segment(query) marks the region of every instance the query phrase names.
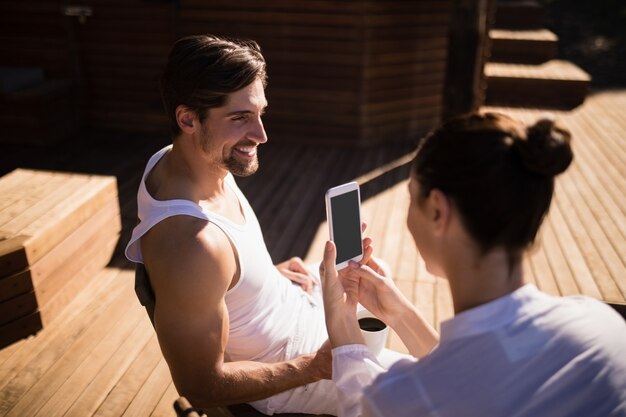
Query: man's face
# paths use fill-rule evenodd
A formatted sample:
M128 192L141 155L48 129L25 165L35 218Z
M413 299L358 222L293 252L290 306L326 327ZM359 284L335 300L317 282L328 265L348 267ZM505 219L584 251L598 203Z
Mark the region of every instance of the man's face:
M248 176L256 172L258 166L257 149L258 145L267 141L267 137L262 122L261 117L267 105L263 85L259 79L242 89L230 94L224 106L210 109L207 117L203 123L201 134L201 142L202 148L210 162L238 176Z

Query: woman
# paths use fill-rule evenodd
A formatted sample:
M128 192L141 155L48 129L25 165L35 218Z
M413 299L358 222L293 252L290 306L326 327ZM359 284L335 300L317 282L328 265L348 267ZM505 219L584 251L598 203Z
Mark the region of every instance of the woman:
M327 327L333 349L333 378L341 393L341 415L392 416L591 416L626 415L626 324L616 312L597 300L582 296L562 298L548 296L524 281L521 262L524 251L532 244L552 198L555 176L565 170L573 158L568 130L549 120L542 120L528 128L504 115L494 114L472 114L448 122L425 137L418 148L409 181L410 203L407 224L428 271L449 280L456 317L441 324L440 340L415 307L397 289L390 278L381 275L372 259L366 265L350 264L350 271L339 278L335 268L335 247L328 241L320 271L322 275ZM364 346L354 313L357 301L391 326L419 361L402 360L385 372Z

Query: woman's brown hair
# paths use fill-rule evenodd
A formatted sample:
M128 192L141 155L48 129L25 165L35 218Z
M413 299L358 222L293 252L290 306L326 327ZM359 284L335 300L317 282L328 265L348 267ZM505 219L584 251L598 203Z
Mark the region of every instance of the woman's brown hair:
M564 171L572 161L573 155L570 144L571 136L568 130L553 120L543 119L528 127L503 114L493 113L480 114L474 113L450 120L424 137L419 145L413 166L413 172L420 185L420 202L435 188L445 193L460 213L464 225L484 253L495 247L504 247L510 255L515 257L534 242L538 229L549 209L554 189L554 177Z

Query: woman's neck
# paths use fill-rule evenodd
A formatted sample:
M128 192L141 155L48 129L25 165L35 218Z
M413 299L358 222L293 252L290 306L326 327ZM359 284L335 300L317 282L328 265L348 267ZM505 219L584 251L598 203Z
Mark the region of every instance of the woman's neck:
M512 292L524 285L523 273L521 265L521 257L512 258L503 248L497 248L481 255L476 249L465 246L456 248L458 249L444 266L445 273L450 285L455 313L456 314L496 299Z

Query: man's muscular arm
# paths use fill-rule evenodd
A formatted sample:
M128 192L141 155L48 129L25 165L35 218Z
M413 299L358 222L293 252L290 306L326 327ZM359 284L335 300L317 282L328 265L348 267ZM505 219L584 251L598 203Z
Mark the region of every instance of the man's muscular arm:
M292 360L270 364L250 361L224 362L224 352L228 340L229 322L224 297L234 278L238 275L236 258L229 240L219 228L202 220L183 216L177 216L163 221L141 239L142 250L156 295L155 326L161 349L167 361L178 392L188 398L195 407L206 407L253 401L264 398L295 387L330 377L331 361L329 349L322 349L319 353L301 356Z

